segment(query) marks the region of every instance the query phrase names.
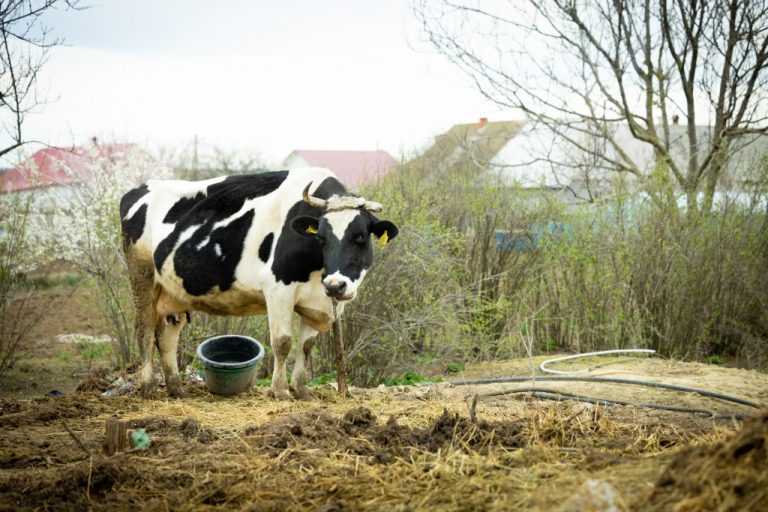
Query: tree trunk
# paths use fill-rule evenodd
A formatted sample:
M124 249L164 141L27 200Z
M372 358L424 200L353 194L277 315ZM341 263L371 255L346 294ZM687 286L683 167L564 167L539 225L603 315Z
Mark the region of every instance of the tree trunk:
M704 193L704 197L702 203L702 211L707 213L711 212L714 201L714 196L726 165L726 153L727 149L722 149L715 154L709 167L709 171L706 175L706 181Z

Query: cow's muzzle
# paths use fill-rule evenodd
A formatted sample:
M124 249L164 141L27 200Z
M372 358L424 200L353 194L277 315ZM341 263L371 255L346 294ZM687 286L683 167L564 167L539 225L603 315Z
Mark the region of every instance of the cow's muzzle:
M323 282L324 291L326 295L337 300L351 300L355 295L354 291L349 291L347 282L342 279L325 278Z

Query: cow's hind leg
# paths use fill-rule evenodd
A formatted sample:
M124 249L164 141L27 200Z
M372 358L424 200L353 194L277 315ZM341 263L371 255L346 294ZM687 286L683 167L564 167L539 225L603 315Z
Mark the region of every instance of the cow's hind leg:
M296 352L294 369L292 374L291 387L296 398L303 400L308 400L313 398L307 386L307 381L306 364L311 350L315 343L315 338L318 332L302 320L299 333L298 344Z
M170 395L176 397L182 397L186 396L182 382L178 372L177 355L178 344L180 333L187 321L186 313L170 317L174 320L164 319L158 323L157 330L157 334L158 346L165 377L166 387Z
M134 324L136 341L141 359L140 387L142 395L146 398L155 394L156 386L153 370L153 356L154 346L156 342L155 335L157 320L156 304L159 296L159 292L154 282L154 271L151 263L137 261L133 254L133 246L129 243L124 243L123 247L134 300L135 312Z

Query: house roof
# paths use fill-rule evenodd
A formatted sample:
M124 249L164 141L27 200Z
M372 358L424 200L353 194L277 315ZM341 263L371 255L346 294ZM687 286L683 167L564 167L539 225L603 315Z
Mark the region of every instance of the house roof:
M363 184L373 181L382 177L399 163L390 154L383 150L367 151L321 150L295 150L285 159L284 164L289 168L294 157L299 157L309 166L327 168L334 172L341 182L352 190Z
M64 185L88 179L90 171L89 164L93 158L122 158L125 154L139 148L134 144L110 144L106 145L95 145L87 147L57 148L52 147L40 149L29 158L7 172L0 176L0 193L15 192Z
M479 122L454 125L450 130L436 137L433 145L412 162L414 170L421 169L431 173L436 170L439 175L451 168L466 170L476 169L485 170L490 162L507 143L517 135L525 123L524 121L501 121L489 122L483 117Z

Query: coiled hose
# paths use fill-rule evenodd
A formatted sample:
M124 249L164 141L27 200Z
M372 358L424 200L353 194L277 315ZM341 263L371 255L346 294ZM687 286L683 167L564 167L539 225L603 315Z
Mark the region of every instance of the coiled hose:
M477 385L503 383L547 381L566 381L608 383L644 386L697 394L703 396L738 404L753 408L761 408L760 404L741 398L725 394L692 387L642 380L608 377L593 377L566 375L520 376L451 381L454 386ZM528 393L537 398L561 401L569 400L604 405L632 405L661 410L689 413L705 418L722 419L743 419L747 415L740 413L717 414L709 410L670 406L648 403L641 404L637 403L576 395L560 391L531 387L529 388L502 391L483 394L478 396L495 396L522 393ZM553 370L545 367L550 363L598 355L633 352L652 353L656 351L645 349L628 349L585 353L549 359L541 363L540 367L543 371L551 373L576 373Z

